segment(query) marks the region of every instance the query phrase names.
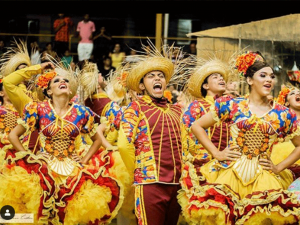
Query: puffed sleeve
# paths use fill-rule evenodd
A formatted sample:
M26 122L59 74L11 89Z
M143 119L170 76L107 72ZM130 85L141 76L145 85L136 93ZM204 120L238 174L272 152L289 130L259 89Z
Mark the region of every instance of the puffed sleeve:
M84 110L84 121L86 121L86 122L82 124L81 131L83 134L87 134L91 137L94 136L97 131L98 123L95 123L95 115L92 110L88 107L81 106L83 107L80 108Z
M298 120L297 122L297 117L295 112L293 110L289 109L281 113L280 112L280 117L283 122L284 122L284 126L282 128L282 132L279 133L281 134L279 140L282 141L287 141L293 139L293 137L298 136L300 135L300 128Z
M229 119L230 121L230 114L233 107L234 103L231 97L225 96L218 98L215 100L215 104L210 107L210 112L212 115L215 121L219 124L222 122L228 122Z
M26 129L24 136L23 141L22 140L24 146L28 146L31 133L35 130L38 129L38 103L34 101L25 105L22 118L19 118L17 122L21 125Z
M194 155L195 149L195 145L194 136L191 130L191 127L194 122L204 113L202 108L198 101L193 101L187 108L185 112L184 111L181 120L181 125L182 123L181 129L182 145L182 149L184 156L187 156L188 151L189 152Z

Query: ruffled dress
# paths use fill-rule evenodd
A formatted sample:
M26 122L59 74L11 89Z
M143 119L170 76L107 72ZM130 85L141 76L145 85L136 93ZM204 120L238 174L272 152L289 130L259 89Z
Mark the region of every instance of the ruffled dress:
M290 170L286 169L279 174L275 174L270 171L264 170L258 161L260 157L269 157L272 151L273 144L279 141L286 141L300 134L300 129L297 125L296 116L294 112L283 106L273 102L272 109L260 117L252 114L248 106L249 100L247 97L234 98L222 97L216 100L215 105L210 111L217 122L225 122L229 123L230 129L230 136L229 145L239 145L242 155L237 161L220 161L214 159L202 166L200 171L207 183L200 185L195 185L187 200L177 197L186 212L186 219L189 224L234 224L238 225L253 224L298 224L300 215L300 204L295 194L286 190L293 180L293 176ZM197 180L197 174L192 174L194 180Z
M35 217L35 223L58 224L72 225L77 224L102 224L109 223L116 216L123 201L123 188L122 183L105 172L106 170L105 166L94 163L89 163L83 166L72 159L72 155L78 152L82 143L82 134L92 137L96 132L97 125L94 121L94 113L87 107L71 103L69 109L64 116L60 117L53 108L50 101L32 102L26 105L24 112L24 119L19 121L27 130L23 145L27 147L29 134L37 128L39 132L39 137L34 152L17 152L13 155L7 157L6 162L1 168L0 173L1 184L0 191L0 206L7 203L15 208L16 213L33 213Z

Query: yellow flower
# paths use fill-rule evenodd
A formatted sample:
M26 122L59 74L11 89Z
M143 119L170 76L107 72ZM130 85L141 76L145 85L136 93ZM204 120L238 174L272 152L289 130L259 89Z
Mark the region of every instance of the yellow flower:
M270 124L276 131L280 126L280 122L277 114L275 113L270 113L272 114L267 114L265 118L268 123L270 123Z

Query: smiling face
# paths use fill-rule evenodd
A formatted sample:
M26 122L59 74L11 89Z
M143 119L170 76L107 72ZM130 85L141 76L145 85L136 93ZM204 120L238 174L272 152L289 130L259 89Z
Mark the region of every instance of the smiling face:
M147 94L155 98L162 98L165 90L166 88L166 82L165 75L160 71L152 71L150 72L144 76L143 81L143 83L140 83L139 88Z
M50 81L49 88L47 91L48 96L52 96L67 95L69 96L71 93L69 86L69 80L61 76L57 75Z
M287 96L287 102L286 106L287 106L292 109L298 111L300 111L300 90L295 88L296 89L291 90L289 94Z
M216 94L221 95L225 92L226 88L226 83L222 75L218 73L214 73L210 75L207 80L207 83L203 84L203 88L207 90L207 95L211 96L215 96Z
M263 67L263 68L254 73L253 77L247 77L247 81L248 83L251 87L251 92L253 91L257 92L260 96L265 96L263 97L269 96L274 87L276 79L276 77L271 67Z

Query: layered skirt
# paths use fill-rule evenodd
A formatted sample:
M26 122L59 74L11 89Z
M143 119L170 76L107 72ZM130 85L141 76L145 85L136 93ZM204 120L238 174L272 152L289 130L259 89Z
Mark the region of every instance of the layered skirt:
M300 204L295 194L287 190L288 186L293 182L293 175L291 171L285 170L276 175L270 171L264 170L259 166L252 167L255 160L249 164L244 157L232 163L229 162L221 164L215 159L202 166L199 173L192 163L184 163L181 180L182 188L179 192L178 196L178 200L182 208L182 212L185 219L189 224L214 224L223 225L234 224L238 225L251 224L281 224L298 224L300 220ZM243 160L246 164L242 164Z
M14 208L16 213L33 213L35 224L63 224L67 225L82 224L104 224L109 223L117 214L122 205L124 197L124 190L122 182L108 172L106 167L112 167L113 162L107 157L103 157L103 160L97 164L90 160L89 165L79 166L75 167L71 175L67 176L60 175L51 170L47 164L45 159L40 155L35 155L30 152L16 152L10 149L6 154L5 162L0 168L0 178L1 182L0 189L0 207L6 205L10 205ZM100 157L99 155L95 154L95 157Z

